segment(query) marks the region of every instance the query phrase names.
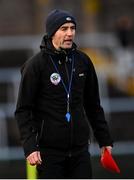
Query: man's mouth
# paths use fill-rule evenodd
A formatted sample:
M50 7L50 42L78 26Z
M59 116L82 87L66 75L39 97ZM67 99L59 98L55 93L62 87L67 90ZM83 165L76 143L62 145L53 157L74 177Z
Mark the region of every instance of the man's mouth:
M72 43L72 39L67 39L69 40L64 40L65 43Z

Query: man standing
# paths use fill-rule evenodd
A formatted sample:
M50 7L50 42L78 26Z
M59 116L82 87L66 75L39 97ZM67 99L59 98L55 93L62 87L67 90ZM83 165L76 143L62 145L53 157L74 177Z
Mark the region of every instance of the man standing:
M92 178L92 171L90 161L90 155L88 151L88 147L90 138L90 125L93 129L94 135L98 142L101 149L101 153L103 153L104 148L107 148L111 154L112 142L104 115L103 109L100 104L98 85L96 73L93 65L89 57L85 54L77 49L74 40L76 29L76 20L70 13L62 10L53 10L48 16L46 22L46 34L43 38L41 46L40 45L41 51L27 61L23 66L21 71L22 75L15 114L19 126L21 138L26 158L31 165L37 165L37 167L39 178L72 178Z

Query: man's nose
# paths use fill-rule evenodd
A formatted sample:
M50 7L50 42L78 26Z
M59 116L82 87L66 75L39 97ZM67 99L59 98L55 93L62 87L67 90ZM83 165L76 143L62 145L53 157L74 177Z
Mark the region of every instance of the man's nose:
M69 36L72 36L73 34L73 30L69 28L67 32L68 37Z

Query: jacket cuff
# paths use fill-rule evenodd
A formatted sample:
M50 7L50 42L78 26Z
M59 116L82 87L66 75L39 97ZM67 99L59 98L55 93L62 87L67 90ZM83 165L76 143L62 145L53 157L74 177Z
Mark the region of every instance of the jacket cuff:
M31 136L30 136L23 145L24 151L24 153L25 157L26 157L31 154L31 153L39 150L39 147L36 141L36 134L35 134Z
M113 147L113 141L112 140L110 141L104 143L104 142L99 143L99 146L100 148L104 146L109 146Z

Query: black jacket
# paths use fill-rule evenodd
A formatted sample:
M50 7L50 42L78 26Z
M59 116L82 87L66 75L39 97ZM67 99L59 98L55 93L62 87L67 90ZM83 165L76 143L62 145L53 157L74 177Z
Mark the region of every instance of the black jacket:
M92 129L100 147L107 145L112 145L112 141L109 134L107 123L105 120L104 113L100 103L98 85L97 79L94 67L88 56L82 52L76 49L76 45L73 43L73 48L67 51L62 50L60 51L56 51L48 40L44 40L41 46L41 51L26 62L21 69L22 75L19 91L17 105L15 113L15 116L18 122L22 143L24 148L25 156L29 155L31 152L42 149L50 151L52 150L56 152L74 152L82 148L87 145L90 138L90 130L89 126L91 125ZM67 95L64 87L62 81L61 81L56 85L51 82L50 77L53 73L57 73L52 61L53 60L66 86L68 86L68 82L70 77L73 58L74 58L74 63L72 83L70 98L70 102L71 122L66 122L65 115L67 111Z

